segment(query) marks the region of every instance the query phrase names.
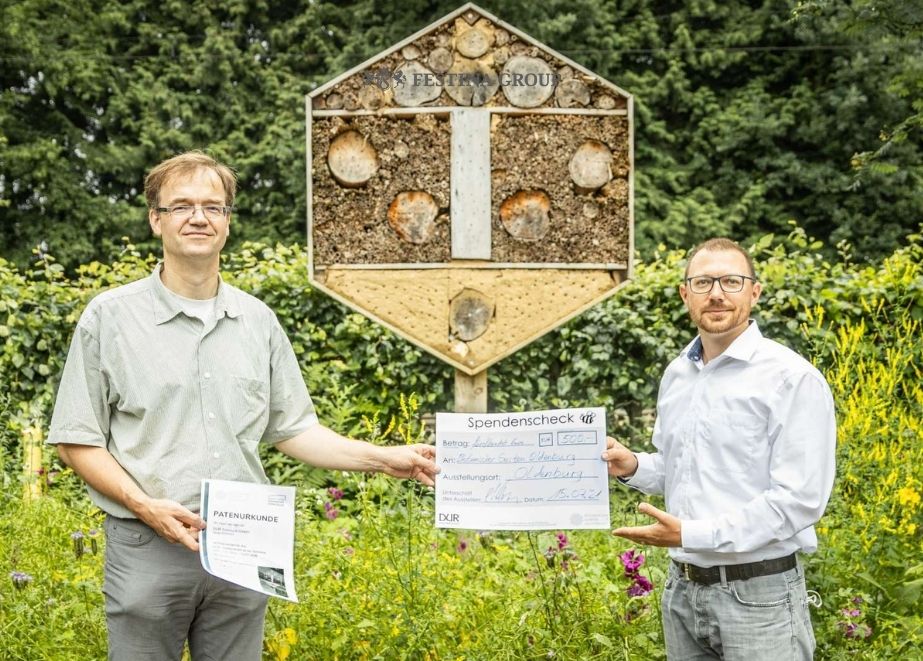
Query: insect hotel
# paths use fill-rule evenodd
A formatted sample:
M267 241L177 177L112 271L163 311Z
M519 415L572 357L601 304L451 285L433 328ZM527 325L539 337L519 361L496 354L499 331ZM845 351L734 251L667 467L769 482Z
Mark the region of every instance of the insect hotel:
M456 411L486 411L486 368L611 295L632 274L633 230L633 135L632 98L628 93L474 5L470 3L315 90L306 97L309 279L314 286L456 368Z

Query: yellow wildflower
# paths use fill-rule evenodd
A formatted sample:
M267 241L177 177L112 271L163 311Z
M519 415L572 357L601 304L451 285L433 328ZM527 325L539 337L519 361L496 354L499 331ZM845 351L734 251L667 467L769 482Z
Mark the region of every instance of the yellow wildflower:
M921 500L920 494L914 490L912 486L902 487L898 492L898 503L902 506L909 506L914 509L920 504Z

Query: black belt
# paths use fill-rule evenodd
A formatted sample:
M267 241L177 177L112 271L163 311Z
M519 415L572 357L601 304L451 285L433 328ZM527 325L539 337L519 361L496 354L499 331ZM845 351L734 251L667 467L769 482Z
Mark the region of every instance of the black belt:
M796 567L796 556L793 552L790 556L755 562L724 566L726 581L741 580L780 573ZM683 576L688 580L707 585L721 582L720 567L703 568L691 564L678 562L674 560L674 564L679 568Z

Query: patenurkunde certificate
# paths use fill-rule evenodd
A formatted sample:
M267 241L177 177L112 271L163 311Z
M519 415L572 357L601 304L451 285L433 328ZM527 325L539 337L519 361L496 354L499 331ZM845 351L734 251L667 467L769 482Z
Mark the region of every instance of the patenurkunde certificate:
M606 446L605 411L602 407L494 414L436 413L436 460L441 472L436 477L436 527L495 530L604 529L610 525L607 467L601 456Z
M296 602L293 559L294 537L294 487L206 479L202 481L200 515L206 520L206 528L199 533L200 557L203 568L212 575L252 590Z

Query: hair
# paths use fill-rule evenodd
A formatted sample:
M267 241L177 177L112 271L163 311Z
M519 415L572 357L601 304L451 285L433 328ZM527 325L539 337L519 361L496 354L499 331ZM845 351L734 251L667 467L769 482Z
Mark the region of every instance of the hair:
M710 239L696 246L690 253L686 262L684 277L688 277L689 271L689 266L696 255L702 251L736 251L745 257L749 270L749 276L756 278L755 268L750 254L736 242L727 238L719 237Z
M180 176L189 176L201 169L207 169L215 172L221 181L225 192L225 202L227 206L233 206L236 194L237 184L237 178L235 172L228 167L220 163L200 150L193 150L172 157L155 166L146 176L144 186L145 194L149 208L154 209L159 206L159 196L162 188L168 180Z

